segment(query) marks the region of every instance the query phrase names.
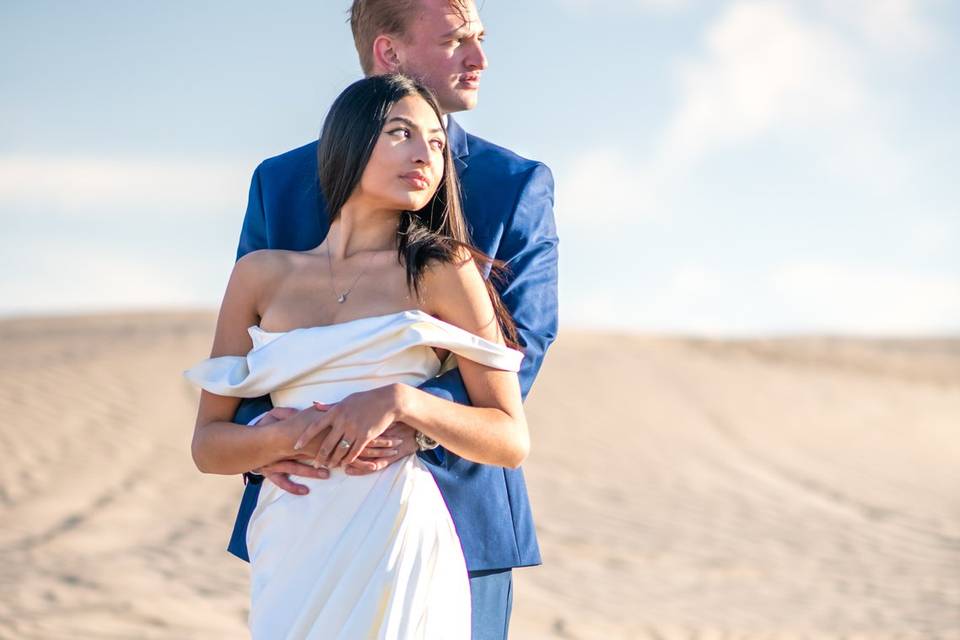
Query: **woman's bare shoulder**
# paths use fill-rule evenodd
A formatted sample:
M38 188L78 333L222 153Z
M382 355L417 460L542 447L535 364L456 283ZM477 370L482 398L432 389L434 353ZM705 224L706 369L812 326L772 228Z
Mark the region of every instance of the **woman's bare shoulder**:
M424 267L421 287L425 294L431 298L433 302L443 302L451 296L455 298L463 294L463 290L482 283L482 278L477 263L469 252L461 247L456 247L453 260L448 260L433 259Z
M235 275L243 281L250 284L264 284L275 282L287 274L297 266L297 252L272 249L259 249L246 254L238 259L234 267Z
M457 248L454 260L447 262L434 261L425 272L423 282L424 304L425 310L445 321L488 339L497 340L498 334L493 304L478 263L471 253L465 248Z

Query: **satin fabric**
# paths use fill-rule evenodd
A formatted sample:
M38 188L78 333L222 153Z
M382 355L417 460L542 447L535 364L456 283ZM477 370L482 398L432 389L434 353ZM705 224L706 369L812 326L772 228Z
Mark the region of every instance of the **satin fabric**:
M248 620L252 638L427 638L470 638L471 600L466 565L456 529L432 474L417 456L410 456L381 471L364 476L349 476L334 468L329 479L296 478L311 489L309 494L296 497L265 481L245 536L251 563L251 606ZM269 394L274 405L306 409L314 400L333 404L349 394L397 382L415 386L455 366L460 357L500 369L518 372L524 353L484 339L417 309L343 322L276 333L250 326L253 349L245 356L228 356L206 359L184 373L188 380L212 393L240 398ZM441 364L432 347L450 350L450 356Z

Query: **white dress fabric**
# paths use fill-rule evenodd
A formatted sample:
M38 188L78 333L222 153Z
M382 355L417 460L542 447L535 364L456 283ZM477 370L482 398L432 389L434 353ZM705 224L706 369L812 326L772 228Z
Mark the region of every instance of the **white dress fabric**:
M296 477L311 490L304 496L291 495L265 480L246 532L251 572L251 605L248 623L253 639L469 639L471 626L470 588L460 540L433 476L414 454L376 473L350 477L337 467L326 480ZM227 356L207 359L184 373L188 380L210 392L224 396L256 397L269 393L274 405L304 409L316 401L333 404L350 394L393 383L416 386L456 365L457 356L500 369L518 372L523 352L489 341L416 309L396 313L283 332L267 332L254 325L248 330L254 347L245 357ZM441 364L432 347L450 350L453 355Z

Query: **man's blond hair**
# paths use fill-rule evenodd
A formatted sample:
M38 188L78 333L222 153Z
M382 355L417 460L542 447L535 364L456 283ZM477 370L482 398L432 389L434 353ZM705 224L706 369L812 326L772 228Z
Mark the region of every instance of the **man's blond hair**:
M350 10L350 25L363 72L367 77L374 73L373 43L378 36L386 35L406 40L410 22L420 9L420 0L354 0ZM469 0L449 0L451 8L466 21Z

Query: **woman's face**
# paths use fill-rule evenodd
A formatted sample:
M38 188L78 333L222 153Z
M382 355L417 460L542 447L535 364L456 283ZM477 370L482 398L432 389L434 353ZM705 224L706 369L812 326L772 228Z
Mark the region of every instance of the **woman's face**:
M440 184L444 168L444 149L446 141L439 119L427 102L419 96L407 96L396 103L388 114L371 156L365 168L356 193L376 207L415 211L421 209L430 201Z

